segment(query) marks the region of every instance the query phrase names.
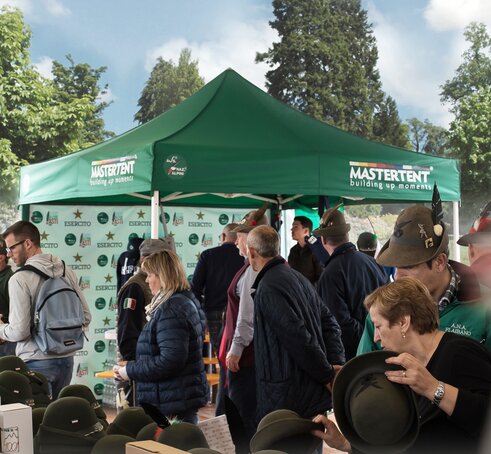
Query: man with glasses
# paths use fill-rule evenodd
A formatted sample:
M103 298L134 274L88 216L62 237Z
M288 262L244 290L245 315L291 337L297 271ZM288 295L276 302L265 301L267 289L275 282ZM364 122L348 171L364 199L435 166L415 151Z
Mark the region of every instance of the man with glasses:
M32 309L35 302L35 297L44 281L38 274L31 271L22 271L14 274L9 281L10 311L8 323L0 323L0 339L9 342L17 342L16 353L28 366L32 370L42 373L49 380L54 400L62 388L70 383L73 370L73 353L62 355L44 354L31 336L32 316ZM64 275L81 300L85 316L85 327L91 322L91 316L89 308L83 294L78 285L76 276L70 268L65 266L61 259L51 254L43 253L40 244L40 233L35 225L27 221L18 221L7 229L2 235L5 241L7 254L19 268L29 264L49 276L58 277Z
M4 323L8 323L9 311L9 303L8 282L13 273L12 269L8 263L7 251L4 239L0 239L0 318ZM0 356L4 356L15 355L15 343L5 342L0 345Z

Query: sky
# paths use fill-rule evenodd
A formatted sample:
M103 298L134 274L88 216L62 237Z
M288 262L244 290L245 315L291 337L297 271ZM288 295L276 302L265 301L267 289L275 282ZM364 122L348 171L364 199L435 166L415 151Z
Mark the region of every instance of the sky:
M265 90L265 75L268 65L254 63L256 52L265 52L279 37L268 23L274 19L271 0L4 0L0 0L0 7L6 4L20 8L32 32L30 53L32 61L43 75L50 77L51 63L55 60L67 64L65 56L70 53L76 63L87 63L94 67L107 66L101 82L110 86L105 100L113 102L104 112L105 128L119 134L137 125L133 120L140 94L158 57L177 62L181 49L190 47L193 60L197 60L200 73L207 83L227 68L232 68L259 87ZM462 33L471 21L483 22L491 34L491 0L362 0L375 35L379 54L378 66L384 91L396 100L402 121L414 117L446 127L452 119L447 106L442 105L439 98L440 86L451 77L462 60L461 56L467 46Z

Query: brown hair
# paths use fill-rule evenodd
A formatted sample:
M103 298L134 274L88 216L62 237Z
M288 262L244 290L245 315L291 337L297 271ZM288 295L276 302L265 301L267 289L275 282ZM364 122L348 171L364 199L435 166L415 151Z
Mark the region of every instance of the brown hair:
M35 225L28 221L18 221L9 227L3 232L2 237L5 239L7 236L12 234L15 238L16 241L30 239L36 247L40 247L40 235L39 231Z
M191 289L186 276L185 271L179 258L173 251L167 250L163 250L163 251L152 254L146 257L142 264L142 270L146 272L158 275L160 279L161 287L164 291L169 291L173 293Z
M368 311L373 305L377 308L381 316L387 320L391 326L399 322L404 316L409 315L411 319L411 326L420 334L430 333L437 329L439 316L437 307L427 288L421 282L414 278L410 277L404 277L393 282L380 287L366 297L364 303Z

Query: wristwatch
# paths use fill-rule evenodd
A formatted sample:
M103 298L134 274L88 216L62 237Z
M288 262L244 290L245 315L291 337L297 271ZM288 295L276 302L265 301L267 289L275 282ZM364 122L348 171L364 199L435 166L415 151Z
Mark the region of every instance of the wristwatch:
M439 406L444 396L445 392L445 388L444 383L440 381L434 393L434 397L432 403L437 406Z

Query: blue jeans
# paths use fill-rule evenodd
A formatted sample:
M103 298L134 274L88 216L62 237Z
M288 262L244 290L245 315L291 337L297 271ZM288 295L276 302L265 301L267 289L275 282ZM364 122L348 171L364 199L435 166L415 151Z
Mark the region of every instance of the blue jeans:
M210 341L213 348L215 354L218 355L219 348L222 335L223 323L223 310L219 311L211 311L205 313L206 317L207 325L210 337Z
M6 342L2 344L0 344L0 357L7 356L15 356L15 351L17 343L15 342Z
M44 375L48 381L51 389L53 400L57 398L59 393L63 387L69 385L72 377L74 364L73 356L68 357L43 360L33 360L26 362L27 366L32 370L40 373Z
M191 410L181 414L175 415L175 419L176 418L182 422L185 422L197 425L198 421L198 414L197 410Z

